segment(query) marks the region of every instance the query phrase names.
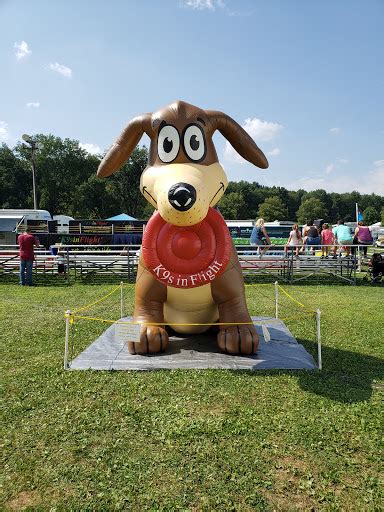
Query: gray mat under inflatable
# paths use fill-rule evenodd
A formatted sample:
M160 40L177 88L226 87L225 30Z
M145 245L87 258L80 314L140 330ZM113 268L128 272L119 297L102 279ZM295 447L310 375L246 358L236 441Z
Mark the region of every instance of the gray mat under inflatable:
M219 352L216 343L216 337L215 333L209 333L185 337L171 336L169 346L166 352L158 354L146 355L130 355L127 349L127 344L115 338L115 324L111 326L85 350L70 363L70 370L84 370L88 369L103 370L146 370L169 369L206 369L211 368L236 370L241 369L251 370L272 369L318 369L313 357L296 340L282 321L265 317L253 317L252 319L256 324L262 322L267 326L271 341L265 342L261 325L256 325L260 340L258 352L252 356L227 355Z

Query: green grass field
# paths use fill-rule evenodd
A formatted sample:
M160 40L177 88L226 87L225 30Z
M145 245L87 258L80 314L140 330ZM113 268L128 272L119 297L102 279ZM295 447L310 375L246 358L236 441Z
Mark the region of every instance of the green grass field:
M323 371L160 371L147 373L123 372L63 371L64 327L63 310L92 302L112 290L113 285L40 286L28 289L5 283L0 288L2 385L4 390L1 509L6 510L221 510L357 510L382 510L380 479L380 446L383 388L383 287L308 285L285 287L295 298L311 309L322 310ZM281 316L289 317L288 327L312 354L316 354L313 320L304 315L298 306L282 296ZM249 309L253 315L274 314L273 287L247 287ZM75 353L86 347L106 326L96 322L77 321L71 337ZM117 295L91 309L95 316L118 318L119 304ZM133 291L130 286L125 292L126 311L132 311Z

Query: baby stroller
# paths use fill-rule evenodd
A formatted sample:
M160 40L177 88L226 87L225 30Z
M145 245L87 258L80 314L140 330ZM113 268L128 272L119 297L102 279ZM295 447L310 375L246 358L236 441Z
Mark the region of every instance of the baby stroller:
M378 283L382 278L384 274L384 262L383 253L374 253L370 259L368 263L368 270L366 278L371 281L372 284Z

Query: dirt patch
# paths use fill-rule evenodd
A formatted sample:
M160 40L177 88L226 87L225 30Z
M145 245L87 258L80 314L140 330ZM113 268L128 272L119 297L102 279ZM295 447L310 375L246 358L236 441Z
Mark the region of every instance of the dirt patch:
M35 491L22 491L14 498L8 501L5 505L6 509L11 510L23 510L28 507L37 505L40 500L39 494Z
M296 456L297 457L287 455L278 458L275 463L274 468L274 472L273 476L275 477L277 481L281 480L285 481L288 474L289 476L288 480L292 482L299 481L301 476L306 474L309 470L310 467L307 461L304 460L304 457Z
M271 472L275 485L273 491L265 491L263 494L274 507L278 510L290 511L297 510L309 511L316 510L318 503L307 493L305 489L300 489L303 479L309 470L309 464L300 455L294 456L287 455L278 458L275 463L274 468Z
M268 491L262 493L275 511L294 512L301 511L310 512L318 510L318 503L308 497L303 496L299 494L281 494L274 492Z

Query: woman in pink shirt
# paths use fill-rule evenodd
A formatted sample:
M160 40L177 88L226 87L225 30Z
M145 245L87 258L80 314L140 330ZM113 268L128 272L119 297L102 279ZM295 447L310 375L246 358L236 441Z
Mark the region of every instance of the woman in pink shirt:
M324 223L322 226L321 236L322 252L322 256L320 257L324 258L324 252L327 258L328 256L330 247L327 247L334 245L335 237L331 229L330 228L328 223Z

